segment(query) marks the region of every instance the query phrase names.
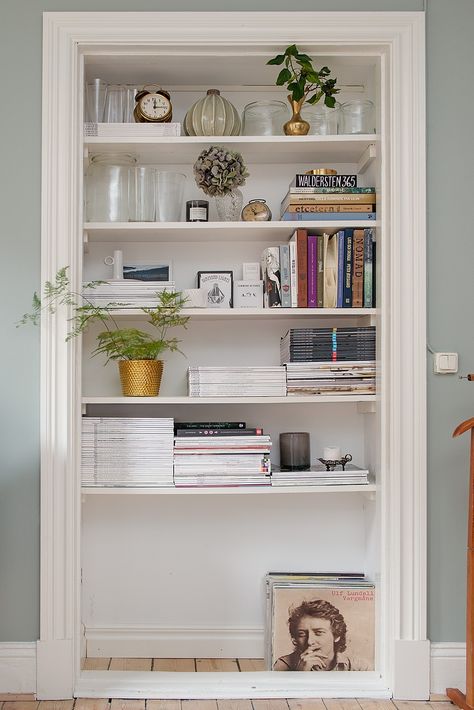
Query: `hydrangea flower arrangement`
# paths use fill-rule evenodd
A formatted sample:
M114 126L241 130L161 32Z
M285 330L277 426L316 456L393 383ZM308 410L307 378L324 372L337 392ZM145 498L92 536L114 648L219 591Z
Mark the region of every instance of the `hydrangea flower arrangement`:
M221 146L211 146L202 151L198 157L193 167L194 175L197 185L208 195L213 197L217 196L221 196L228 193L244 184L249 174L240 153L228 150Z

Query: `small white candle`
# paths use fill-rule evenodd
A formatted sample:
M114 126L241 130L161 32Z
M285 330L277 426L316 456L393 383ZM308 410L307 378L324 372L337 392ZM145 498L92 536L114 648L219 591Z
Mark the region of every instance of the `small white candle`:
M323 453L323 460L336 461L341 459L341 452L340 447L333 446L329 446L324 448Z

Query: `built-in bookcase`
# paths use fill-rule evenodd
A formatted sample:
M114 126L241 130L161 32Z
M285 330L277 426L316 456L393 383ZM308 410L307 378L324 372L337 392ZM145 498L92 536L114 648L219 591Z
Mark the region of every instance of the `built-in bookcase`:
M277 221L280 203L294 174L316 167L334 167L341 173L359 173L361 184L377 188L377 276L376 309L189 309L190 320L181 345L185 356L168 356L159 398L122 398L116 366L90 357L97 330L92 327L79 342L64 343L67 313L53 315L43 324L42 586L41 637L38 648L40 697L302 697L307 696L426 697L429 686L425 620L424 295L424 196L423 13L269 13L45 13L43 279L51 278L59 267L69 263L73 281L112 278L104 259L119 247L126 261L172 263L177 290L195 287L198 270L232 270L239 280L242 262L259 261L263 248L286 243L297 225ZM80 489L80 424L82 415L174 417L183 420L245 420L249 426L262 426L274 441L273 463L278 463L278 434L283 431L310 431L313 460L322 454L323 445L335 443L373 474L370 486L272 489ZM265 61L293 41L331 70L341 87L341 101L355 96L372 99L376 106L376 132L369 135L238 137L82 138L83 82L98 76L111 83L145 84L157 81L171 92L175 120L182 121L189 106L209 88L218 88L240 110L252 100L285 97L274 85L275 71ZM274 570L359 570L365 572L377 585L376 671L361 673L248 673L190 674L81 671L82 656L255 658L263 656L264 574ZM250 172L243 198L265 197L275 217L270 223L217 223L212 203L209 223L87 223L82 216L83 174L92 153L133 153L140 162L186 173L185 199L202 197L192 178L192 165L204 146L221 143L241 152ZM291 327L341 326L374 324L377 329L377 392L376 396L192 399L187 396L186 373L188 365L278 365L280 337ZM297 223L317 234L368 224L355 221ZM126 324L142 324L140 312L116 314Z

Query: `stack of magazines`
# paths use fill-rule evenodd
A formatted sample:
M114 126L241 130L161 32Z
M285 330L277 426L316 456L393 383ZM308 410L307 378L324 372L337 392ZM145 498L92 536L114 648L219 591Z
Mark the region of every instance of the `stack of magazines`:
M269 671L370 671L375 669L375 585L359 572L271 572L265 576L266 596L265 649L266 666ZM312 639L308 633L309 629L312 633Z
M84 417L82 421L82 486L153 487L173 486L173 418Z
M356 326L352 327L324 328L291 328L281 340L280 345L280 364L299 362L314 362L327 361L331 362L350 361L374 361L376 356L375 327L371 326L361 327Z
M188 367L188 394L192 397L224 397L271 396L279 397L286 396L286 375L285 368L277 366L261 367L232 366L227 367Z
M269 476L271 469L270 459L271 443L270 437L262 434L260 429L237 429L223 428L201 429L181 429L177 428L174 446L174 481L176 487L187 487L272 485Z
M287 378L287 395L350 394L373 394L376 390L376 370L375 361L370 361L319 362L301 363L290 363L286 364Z
M338 465L334 471L327 471L325 466L322 464L313 465L309 470L303 471L283 471L273 467L271 481L273 486L317 485L361 485L369 483L369 469L361 468L350 463L345 465L345 471Z
M99 283L93 287L84 286L83 291L83 298L94 305L102 307L109 305L118 308L124 308L155 307L158 303L157 293L166 290L172 292L175 290L175 281L141 281L129 279L112 280Z

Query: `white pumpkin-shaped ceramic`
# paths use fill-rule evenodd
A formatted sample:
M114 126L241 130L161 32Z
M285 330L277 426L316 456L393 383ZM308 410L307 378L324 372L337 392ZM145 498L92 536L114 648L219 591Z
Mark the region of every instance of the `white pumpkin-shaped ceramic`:
M220 95L220 91L216 89L209 89L204 97L198 100L187 112L184 121L184 131L187 136L216 136L239 135L241 126L240 116L232 103Z

